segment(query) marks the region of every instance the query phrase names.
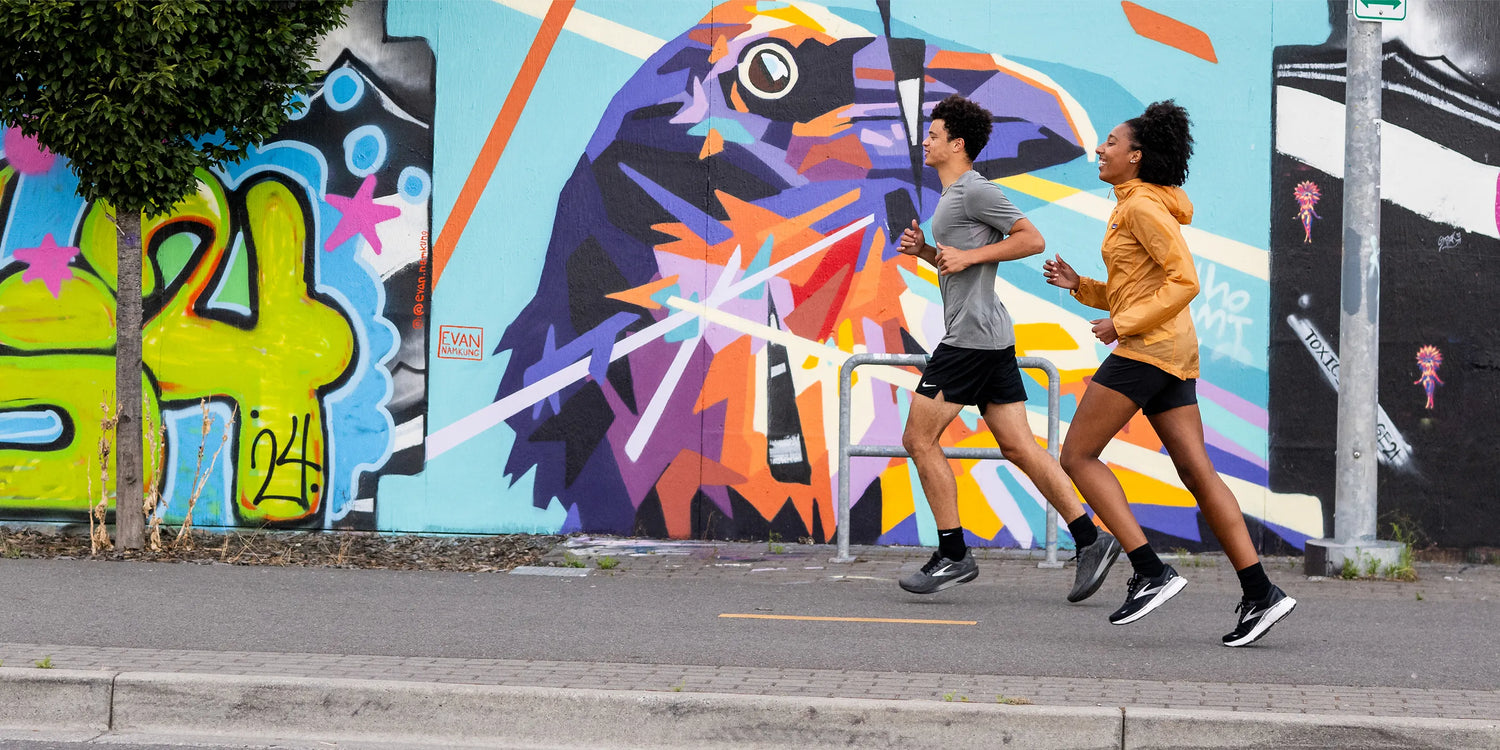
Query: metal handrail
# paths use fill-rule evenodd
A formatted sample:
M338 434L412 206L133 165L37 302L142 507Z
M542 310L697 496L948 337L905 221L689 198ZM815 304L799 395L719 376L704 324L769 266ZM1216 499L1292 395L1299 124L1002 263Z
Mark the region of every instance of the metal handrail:
M839 478L837 516L837 554L831 561L837 563L846 563L855 560L849 553L850 539L850 456L910 458L902 446L859 445L850 443L852 375L855 368L864 365L913 366L924 369L929 357L918 354L865 353L850 356L841 366L839 388ZM1036 357L1018 357L1017 362L1021 368L1042 370L1048 377L1048 421L1047 452L1056 460L1059 454L1060 410L1060 383L1058 370L1048 359ZM1057 558L1058 517L1055 508L1048 504L1046 510L1046 557L1039 567L1062 567ZM964 459L1003 459L1003 453L997 448L943 448L944 455L949 458Z

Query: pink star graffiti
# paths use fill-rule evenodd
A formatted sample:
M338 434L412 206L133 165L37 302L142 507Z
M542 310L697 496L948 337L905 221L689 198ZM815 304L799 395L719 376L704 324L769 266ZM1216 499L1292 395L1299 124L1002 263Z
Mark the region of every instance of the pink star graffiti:
M376 225L399 216L400 209L393 206L386 206L374 203L375 175L367 175L354 197L347 197L329 194L325 198L326 202L340 212L341 218L325 244L325 251L331 251L355 235L361 235L368 241L376 254L380 254L382 249L381 242L376 232Z
M13 253L16 259L28 264L27 270L23 273L22 282L26 283L41 280L56 299L60 296L62 283L73 278L73 272L68 264L81 250L76 247L60 247L56 244L52 233L47 233L39 247L19 248Z

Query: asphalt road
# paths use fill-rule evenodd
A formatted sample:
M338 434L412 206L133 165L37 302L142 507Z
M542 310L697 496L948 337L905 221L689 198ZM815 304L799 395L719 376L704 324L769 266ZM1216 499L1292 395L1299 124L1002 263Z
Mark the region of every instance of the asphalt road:
M1399 599L1347 590L1334 597L1302 598L1302 606L1254 649L1225 649L1217 641L1232 626L1234 595L1212 584L1190 585L1168 606L1132 626L1111 626L1104 620L1124 583L1112 579L1101 594L1077 606L1062 601L1055 575L1021 575L997 584L981 581L925 599L906 594L885 581L830 581L813 572L805 580L771 584L743 575L679 579L595 573L587 578L79 561L0 560L0 641L114 647L619 662L1301 684L1491 689L1500 682L1500 643L1491 636L1500 601ZM722 618L722 613L975 621L975 626Z

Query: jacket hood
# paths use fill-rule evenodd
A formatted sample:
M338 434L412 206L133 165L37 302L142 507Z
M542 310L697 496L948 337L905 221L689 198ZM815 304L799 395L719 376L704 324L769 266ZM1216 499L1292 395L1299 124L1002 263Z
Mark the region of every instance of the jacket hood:
M1138 193L1163 205L1180 224L1186 225L1191 223L1193 212L1193 206L1182 187L1166 186L1145 182L1137 178L1115 186L1114 191L1119 201L1123 201L1132 195Z

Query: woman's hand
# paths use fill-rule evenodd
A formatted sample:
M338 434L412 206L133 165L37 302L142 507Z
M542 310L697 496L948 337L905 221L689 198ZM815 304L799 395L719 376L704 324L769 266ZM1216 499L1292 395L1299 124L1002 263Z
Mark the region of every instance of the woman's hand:
M1092 325L1092 332L1101 343L1108 345L1115 343L1118 338L1112 319L1108 318L1103 318L1091 321Z
M1043 265L1044 276L1050 284L1068 290L1077 290L1080 285L1080 277L1070 265L1061 259L1060 255L1055 255L1054 259L1046 260Z

